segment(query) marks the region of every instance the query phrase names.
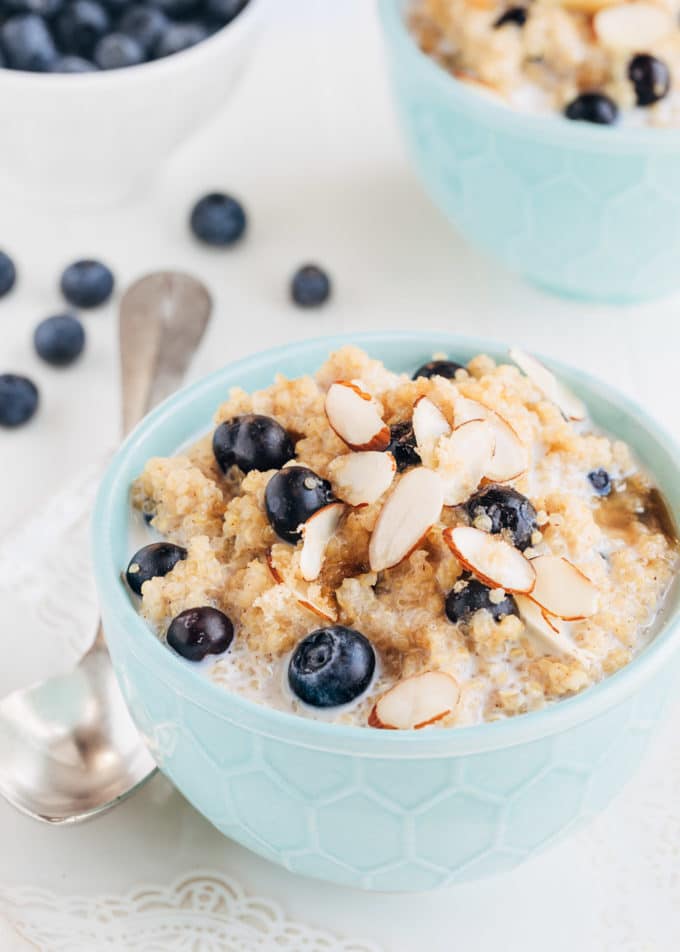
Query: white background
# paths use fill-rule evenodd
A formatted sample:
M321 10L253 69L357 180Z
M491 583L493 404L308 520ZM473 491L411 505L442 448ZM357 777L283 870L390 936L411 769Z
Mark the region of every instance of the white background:
M150 269L178 267L203 277L216 298L214 319L192 377L256 350L307 336L374 329L429 327L503 339L571 362L626 390L678 436L680 322L678 298L624 309L575 303L546 296L467 248L424 195L406 158L391 105L374 5L367 0L270 2L270 25L241 88L222 116L161 170L151 189L122 208L95 213L32 203L29 196L0 195L0 244L16 258L20 272L18 290L0 303L0 371L26 372L39 383L43 400L39 415L23 430L0 432L0 531L6 530L116 441L119 411L114 306L85 315L88 349L79 365L61 372L40 364L33 355L30 339L36 321L62 308L56 282L63 266L78 256L100 257L114 267L120 288ZM640 777L592 831L569 842L505 879L421 897L371 897L297 879L224 841L160 780L112 815L78 830L38 828L0 804L0 883L37 883L53 890L91 895L125 889L141 881L161 882L196 865L226 869L253 892L276 898L294 917L346 934L378 939L388 950L545 951L675 952L680 940L680 757L671 729ZM193 243L185 223L193 200L210 189L224 189L242 198L249 215L248 239L232 251L209 251ZM320 262L333 273L333 303L318 312L301 312L287 301L287 282L294 267L310 259ZM11 639L30 637L28 631L2 631L4 686L12 684Z

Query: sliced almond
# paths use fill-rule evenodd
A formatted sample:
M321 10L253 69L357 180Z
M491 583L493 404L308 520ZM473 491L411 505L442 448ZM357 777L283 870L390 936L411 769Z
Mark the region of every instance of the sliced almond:
M536 580L533 565L520 551L499 537L472 527L460 526L444 530L443 536L446 543L463 567L469 570L481 581L492 588L501 588L508 592L526 594L531 593Z
M380 571L395 566L411 554L440 516L443 503L443 483L437 474L422 466L405 472L383 505L371 537L369 548L369 562L372 571Z
M567 621L581 620L595 614L598 608L598 590L591 580L574 565L564 557L548 555L533 558L530 563L536 575L535 585L530 594L533 601L550 614Z
M487 420L493 432L495 443L494 453L485 474L488 479L495 482L505 482L519 478L527 471L529 464L528 453L527 449L510 423L496 411L490 411Z
M670 34L677 26L669 10L655 3L641 1L624 3L601 10L593 18L593 28L596 36L602 45L614 50L631 51L639 49L649 49Z
M441 440L437 447L436 456L437 463L436 470L444 485L444 506L455 506L464 502L475 492L491 463L495 447L495 439L492 427L485 420L472 420L457 427L449 437Z
M417 400L413 411L412 424L418 450L423 461L427 465L431 466L434 448L441 437L448 435L451 431L451 426L442 412L428 397L423 396Z
M477 401L464 397L460 396L456 398L454 405L454 426L457 427L467 422L475 420L483 420L487 419L491 411L485 406Z
M494 452L487 470L484 474L489 480L496 482L505 482L518 478L526 472L529 462L527 449L510 423L498 412L474 400L460 396L454 404L454 423L457 428L465 423L478 420L488 421L493 431L495 446Z
M296 587L294 583L284 578L283 574L275 564L273 558L272 553L270 550L266 556L267 564L273 579L276 583L284 586L296 599L299 605L323 620L332 622L337 621L337 613L329 606L323 606L315 602L313 597L308 593Z
M387 452L366 451L346 454L333 460L329 467L329 475L338 498L355 507L374 503L391 486L396 470L396 463L393 456Z
M337 435L353 450L384 450L390 442L390 430L382 418L382 411L379 403L369 394L352 382L342 381L331 385L326 395L325 409L330 425Z
M572 642L566 622L561 619L549 615L536 603L529 596L515 595L520 616L526 627L527 635L536 648L543 653L565 655L571 657L578 657L580 653L578 649Z
M322 568L326 547L336 531L346 506L341 502L334 502L316 511L303 525L301 530L303 542L300 558L300 570L303 578L307 581L314 581L319 577Z
M514 347L510 352L510 357L547 399L554 403L566 418L573 421L580 421L586 418L587 410L583 402L561 383L553 373L534 357Z
M444 718L454 710L459 700L460 692L457 682L448 674L438 671L429 671L402 680L380 697L370 713L368 722L371 727L386 729L417 730Z

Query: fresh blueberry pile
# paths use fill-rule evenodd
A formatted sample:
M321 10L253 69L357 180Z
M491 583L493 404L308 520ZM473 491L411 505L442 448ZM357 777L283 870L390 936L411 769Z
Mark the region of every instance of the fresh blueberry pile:
M247 6L249 0L149 0L144 4L128 0L0 0L0 66L20 71L67 73L82 73L123 68L166 57L196 45L228 24Z

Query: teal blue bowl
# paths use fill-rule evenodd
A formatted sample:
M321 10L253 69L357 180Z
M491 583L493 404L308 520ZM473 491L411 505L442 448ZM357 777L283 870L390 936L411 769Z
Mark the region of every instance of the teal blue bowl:
M608 127L570 121L558 116L535 115L518 112L460 82L420 51L404 21L411 0L379 0L393 90L410 154L427 192L469 241L531 281L562 294L613 303L634 301L666 294L680 287L680 130Z
M680 601L676 595L666 608L664 626L649 648L623 670L581 695L538 712L500 722L458 729L392 732L318 722L256 705L211 683L158 640L137 613L119 577L131 554L128 536L130 485L150 456L171 454L205 428L232 385L254 390L269 385L277 371L291 377L314 371L332 350L350 341L342 336L294 344L236 362L174 396L149 415L125 442L109 467L98 496L93 525L93 558L105 630L115 669L133 717L161 769L193 805L228 837L296 873L374 890L422 890L495 874L515 867L603 808L635 770L679 673ZM559 373L586 399L595 422L630 443L654 472L677 518L680 508L680 453L670 438L629 401L584 374L558 366ZM503 357L500 346L437 332L356 335L350 339L397 371L409 371L442 350L464 362L481 351Z

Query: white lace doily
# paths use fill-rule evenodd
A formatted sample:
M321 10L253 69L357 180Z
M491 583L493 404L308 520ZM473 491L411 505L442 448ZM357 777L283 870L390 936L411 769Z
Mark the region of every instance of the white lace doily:
M98 952L108 950L131 952L289 952L380 952L375 944L337 938L328 933L288 919L277 905L263 898L248 897L234 880L209 871L196 871L165 886L139 887L124 896L101 897L96 900L74 897L65 898L33 888L14 888L3 892L0 906L21 937L46 952Z

